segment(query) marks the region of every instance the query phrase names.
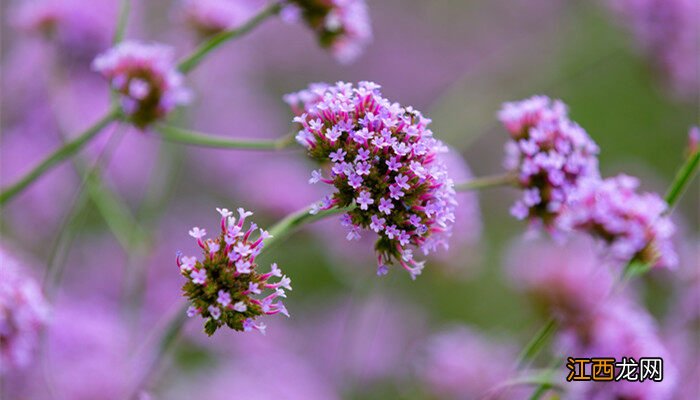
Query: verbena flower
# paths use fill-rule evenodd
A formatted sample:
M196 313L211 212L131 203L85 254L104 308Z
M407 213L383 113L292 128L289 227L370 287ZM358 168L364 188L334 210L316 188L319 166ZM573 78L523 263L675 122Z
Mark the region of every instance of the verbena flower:
M216 209L222 216L220 225L221 231L217 238L205 239L206 231L197 227L192 228L189 232L204 252L200 259L184 256L178 253L177 264L187 281L183 286L183 292L192 304L187 312L188 316L200 315L206 319L205 332L210 336L220 327L225 325L237 331L250 331L254 329L264 333L266 325L254 322L256 318L262 315L271 315L280 313L289 316L284 304L277 299L286 297L285 290L292 290L289 277L283 275L276 264L272 264L270 272L261 273L255 260L263 248L265 239L271 236L261 228L254 239L257 224L251 223L248 229L244 228L245 219L253 214L238 208L239 218L237 222L232 212L226 209ZM272 277L279 277L278 282L271 282Z
M92 64L93 69L97 71L109 80L111 87L120 94L120 100L123 111L137 127L144 128L151 123L163 117L179 105L186 104L189 100L189 91L183 87L183 75L177 71L173 62L173 53L170 47L158 44L148 44L132 41L128 41L119 44L96 57Z
M431 120L423 117L419 111L390 102L381 96L378 85L370 82L360 82L355 89L352 84L339 82L334 86L315 84L307 90L285 96L286 100L298 116L293 120L302 126L296 140L305 147L312 158L326 164L328 170L313 171L310 183L321 182L335 187L335 192L324 199L314 211L356 205L353 209L341 218L341 223L349 228L348 239L359 239L362 230L373 230L379 237L375 245L380 275L388 273L387 264L400 263L414 278L422 272L424 262L415 261L412 248L419 248L425 255L447 245L454 221L455 193L452 180L448 177L445 165L436 159L437 154L447 150L427 127Z
M237 28L244 23L250 14L250 10L245 3L238 0L182 0L182 12L185 19L189 24L201 34L206 36Z
M282 18L293 23L301 19L317 34L321 47L329 48L338 61L345 63L350 62L357 58L371 39L372 33L365 0L290 0L291 4L285 7L282 12Z
M511 138L506 144L505 168L517 175L518 184L523 190L523 196L511 208L512 215L519 219L540 220L546 227L551 227L572 193L582 179L599 177L597 156L599 149L583 128L568 119L566 106L559 100L552 101L547 96L536 96L519 102L505 103L499 112L498 117L510 134Z
M668 208L667 204L657 193L636 193L640 181L625 174L603 180L589 180L582 182L576 192L571 196L569 205L558 221L559 227L565 230L581 230L601 239L608 245L613 257L621 262L640 262L658 266L672 267L678 263L671 239L675 229L673 222L665 213Z
M698 27L700 20L700 3L696 0L607 0L607 2L633 34L637 42L637 46L649 60L655 69L677 95L693 99L700 93L700 31Z
M48 315L48 306L39 286L27 273L24 266L4 248L0 247L0 376L10 371L28 366L38 345L40 331L47 321Z

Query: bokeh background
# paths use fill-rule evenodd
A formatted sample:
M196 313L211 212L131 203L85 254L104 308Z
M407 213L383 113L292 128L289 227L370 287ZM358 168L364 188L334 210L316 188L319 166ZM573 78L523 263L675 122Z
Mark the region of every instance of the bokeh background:
M172 352L147 375L158 331L183 303L174 252L194 253L197 246L186 233L193 225L215 230L218 219L214 207L254 209L256 222L264 227L320 198L324 193L306 182L314 166L299 149L274 153L203 149L163 142L153 133L117 128L106 131L78 157L49 173L2 210L2 245L22 255L47 293L53 312L33 367L4 380L6 393L17 398L116 399L138 387L137 396L168 399L199 397L215 399L261 398L308 399L450 398L446 393L434 393L420 378L426 349L441 331L462 332L470 338L462 357L479 366L472 383L462 379L464 398L471 398L468 386L500 381L498 364L507 365L546 319L510 282L506 265L510 249L528 229L507 212L519 192L500 188L462 196L459 218L451 251L432 260L416 282L397 269L377 278L370 243L348 243L336 219L308 226L265 255L262 264L276 261L292 279L294 288L286 302L293 318L268 318L268 336L219 331L212 339L201 333L201 320L190 320ZM275 138L291 131L291 114L280 97L314 82L370 80L381 84L384 96L421 110L433 120L432 130L463 157L452 162L457 180L500 172L506 134L494 117L501 103L543 93L569 104L570 114L601 147L600 166L604 176L625 172L641 177L644 189L663 193L683 159L689 126L698 123L697 87L674 87L653 67L633 35L606 1L549 0L435 1L368 1L374 38L366 50L352 65L338 64L305 27L272 19L245 37L218 50L187 78L195 102L170 118L174 124L228 137ZM13 182L66 139L92 123L109 107L108 85L88 67L94 55L108 47L117 19L118 1L62 1L77 12L47 37L26 22L26 1L2 1L2 135L0 167L2 187ZM156 0L134 3L125 37L168 43L182 56L197 44L197 35L184 23L178 1ZM655 271L634 284L634 289L663 327L683 279L677 271ZM698 269L698 183L693 184L674 214L683 270ZM84 171L99 162L99 180L82 185ZM437 366L448 374L452 365ZM263 2L249 1L253 10Z

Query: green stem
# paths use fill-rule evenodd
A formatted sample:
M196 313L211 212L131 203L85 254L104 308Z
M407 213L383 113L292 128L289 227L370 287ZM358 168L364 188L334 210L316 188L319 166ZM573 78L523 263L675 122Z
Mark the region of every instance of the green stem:
M212 135L165 125L159 125L156 129L162 138L169 141L204 147L239 149L262 150L279 150L289 146L293 143L291 134L278 139L272 140L262 140L236 139Z
M685 162L678 171L674 179L665 196L665 199L668 204L669 212L676 204L687 187L690 183L700 164L700 151L695 151L687 158Z
M546 324L542 327L526 346L518 357L517 367L521 368L534 359L549 341L551 337L556 331L558 327L557 321L554 317L550 317Z
M69 158L78 152L88 143L101 131L112 122L118 118L119 114L118 109L114 108L74 140L67 143L53 153L17 182L9 187L3 189L0 195L0 206L6 203L21 192L42 175L54 167L61 162Z
M113 45L120 43L123 39L130 12L131 7L130 0L121 0L117 24L113 38Z
M282 2L273 2L265 7L257 14L240 27L236 29L222 32L214 36L207 41L201 44L194 52L179 63L178 68L181 72L186 73L190 71L198 65L206 55L222 45L228 41L241 36L247 33L269 17L277 14L281 10Z
M336 208L320 211L316 214L310 214L311 206L289 215L281 220L270 228L269 232L271 236L264 241L265 249L269 249L284 238L285 238L298 229L303 225L351 210L354 207L341 208Z
M486 176L455 184L455 190L459 192L466 191L477 190L494 187L514 185L516 182L515 176L511 174L504 174L502 175Z

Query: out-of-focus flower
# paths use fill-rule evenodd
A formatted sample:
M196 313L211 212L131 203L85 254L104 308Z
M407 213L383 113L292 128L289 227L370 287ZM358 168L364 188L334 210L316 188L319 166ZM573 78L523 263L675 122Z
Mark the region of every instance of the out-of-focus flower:
M524 398L525 392L519 389L507 389L500 385L513 375L517 352L512 347L490 341L468 327L460 326L435 334L428 338L422 349L422 357L417 360L415 367L417 375L425 391L441 399L475 399L479 398L500 399Z
M692 126L689 130L688 135L688 153L692 154L699 150L700 140L700 127L696 126Z
M205 253L201 261L194 257L188 257L178 253L177 264L182 274L187 280L183 287L183 291L192 304L187 312L188 316L200 315L206 319L205 332L210 336L220 327L224 325L238 331L250 331L254 329L264 333L265 325L261 323L256 324L253 320L262 315L271 315L280 313L290 316L281 300L275 301L278 297L286 297L285 290L291 290L290 279L282 274L276 264L272 264L270 272L260 274L255 259L262 250L266 238L270 237L268 233L261 229L258 238L254 240L250 237L257 229L257 224L251 223L248 230L244 230L245 219L253 213L238 208L239 218L237 223L232 212L226 209L217 209L221 216L221 232L216 239L205 239L206 231L197 227L192 228L189 232ZM280 277L279 281L275 283L270 282L271 277ZM262 297L262 292L271 290L272 294Z
M578 189L571 197L565 212L560 217L558 225L564 230L580 230L599 238L608 244L613 257L620 262L635 261L663 267L674 267L678 260L671 240L675 227L669 216L665 215L668 206L664 200L654 193L635 193L640 181L625 174L603 180L592 179L581 183Z
M40 333L48 318L48 306L38 284L30 277L25 267L11 254L4 247L0 247L0 375L26 367L30 364L37 347Z
M224 31L235 29L247 20L251 13L251 9L245 1L237 0L182 0L182 12L185 19L194 29L204 36L212 35Z
M673 391L677 384L677 369L660 337L653 319L648 313L624 297L614 299L591 313L586 321L579 324L562 326L558 340L561 353L577 358L604 357L612 357L621 362L623 357L632 358L638 362L641 357L654 358L659 357L663 359L663 381L659 382L648 380L641 382L624 380L608 382L572 382L570 397L574 399L587 399L602 400L625 399L658 400L671 399ZM615 370L616 377L622 370L618 366Z
M624 24L628 26L637 40L639 46L657 70L669 84L672 90L679 95L691 99L696 97L700 90L700 31L698 27L700 23L700 3L695 0L607 0L608 4L621 18Z
M563 209L571 194L582 179L599 178L597 154L599 149L583 128L568 119L566 106L560 100L553 101L545 96L536 96L519 102L505 103L497 115L512 137L505 145L506 157L504 163L505 168L517 175L518 183L524 191L522 198L513 205L510 212L519 219L541 220L545 226L552 227L555 220Z
M179 105L185 104L189 101L190 93L183 86L183 76L175 69L172 50L167 46L156 44L146 44L133 41L123 42L95 58L91 67L108 79L112 88L120 93L122 109L135 125L140 128L144 128L151 123L163 117Z
M315 84L307 90L285 96L285 100L298 115L294 120L302 126L296 140L307 149L310 157L321 162L333 164L327 178L321 170L312 172L310 183L321 182L334 186L336 191L321 202L315 211L357 205L341 218L341 223L349 229L348 240L358 239L362 229L370 229L379 235L375 247L378 257L378 274L382 275L388 272L387 264L400 263L414 278L422 272L424 262L414 260L412 247L419 248L426 255L442 247L447 247L447 240L451 234L456 202L453 182L448 176L446 166L436 158L438 154L448 150L426 126L431 122L409 106L405 108L382 97L377 84L361 81L356 89L350 84L339 82L334 86Z
M98 1L80 0L34 0L18 2L18 6L14 9L12 19L19 28L23 30L43 35L58 45L60 51L60 55L71 61L88 61L98 53L108 47L114 30L117 17L117 1L109 0Z
M548 312L553 314L563 321L573 321L579 318L583 318L607 299L611 292L614 280L613 275L606 265L602 265L594 244L590 238L582 235L573 237L565 243L555 243L550 240L527 238L515 243L509 252L507 264L509 274L514 286L531 297Z
M306 23L317 35L321 46L325 48L329 48L337 60L343 63L351 62L359 56L372 37L372 33L366 4L364 0L291 0L291 4L286 6L282 11L282 18L289 22L296 22L303 19Z

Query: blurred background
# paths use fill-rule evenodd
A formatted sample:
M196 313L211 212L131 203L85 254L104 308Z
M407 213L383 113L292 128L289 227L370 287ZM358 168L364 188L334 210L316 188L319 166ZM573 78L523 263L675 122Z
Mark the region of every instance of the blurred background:
M50 172L2 210L2 246L23 260L46 293L52 312L32 366L4 377L6 398L114 399L133 395L142 398L281 399L479 398L485 389L504 381L520 350L547 318L511 281L508 259L528 227L510 216L508 210L519 193L509 188L462 194L451 250L432 259L416 282L395 268L385 277L376 277L371 242L349 243L335 218L308 226L262 257L261 266L276 261L292 279L294 288L286 302L292 318L268 317L268 336L220 331L211 339L202 334L200 320L190 320L173 350L153 369L148 362L157 350L157 333L185 301L179 292L183 281L175 264L175 251L196 254L196 244L186 233L193 226L217 229L215 206L255 210L255 222L264 227L320 198L325 193L306 182L314 166L301 151L255 152L203 149L163 142L154 134L127 128L111 128L73 160ZM223 46L186 79L194 94L193 104L170 117L173 124L227 137L276 138L290 132L292 115L280 97L314 82L371 80L381 85L385 97L416 108L433 120L432 131L462 156L449 161L456 181L502 172L503 145L508 137L494 116L502 103L540 94L562 99L570 108L570 114L601 147L600 168L605 177L624 172L641 178L643 189L663 194L684 158L690 125L698 124L697 40L688 57L691 79L674 78L645 48L617 2L564 0L420 1L367 1L374 39L353 64L339 65L304 26L272 19L241 39ZM109 103L108 86L89 66L95 55L109 47L118 14L119 1L38 1L73 11L61 15L49 33L37 26L37 12L24 1L2 1L2 141L0 147L1 187L12 183L63 142L101 117ZM681 266L677 271L655 271L634 283L632 288L654 317L660 330L668 329L677 294L698 266L698 185L696 181L674 212ZM182 3L169 0L133 2L125 37L171 44L179 57L188 53L200 39L184 20ZM99 164L98 177L83 184L85 170ZM264 2L240 1L252 13ZM502 398L528 398L516 390Z

